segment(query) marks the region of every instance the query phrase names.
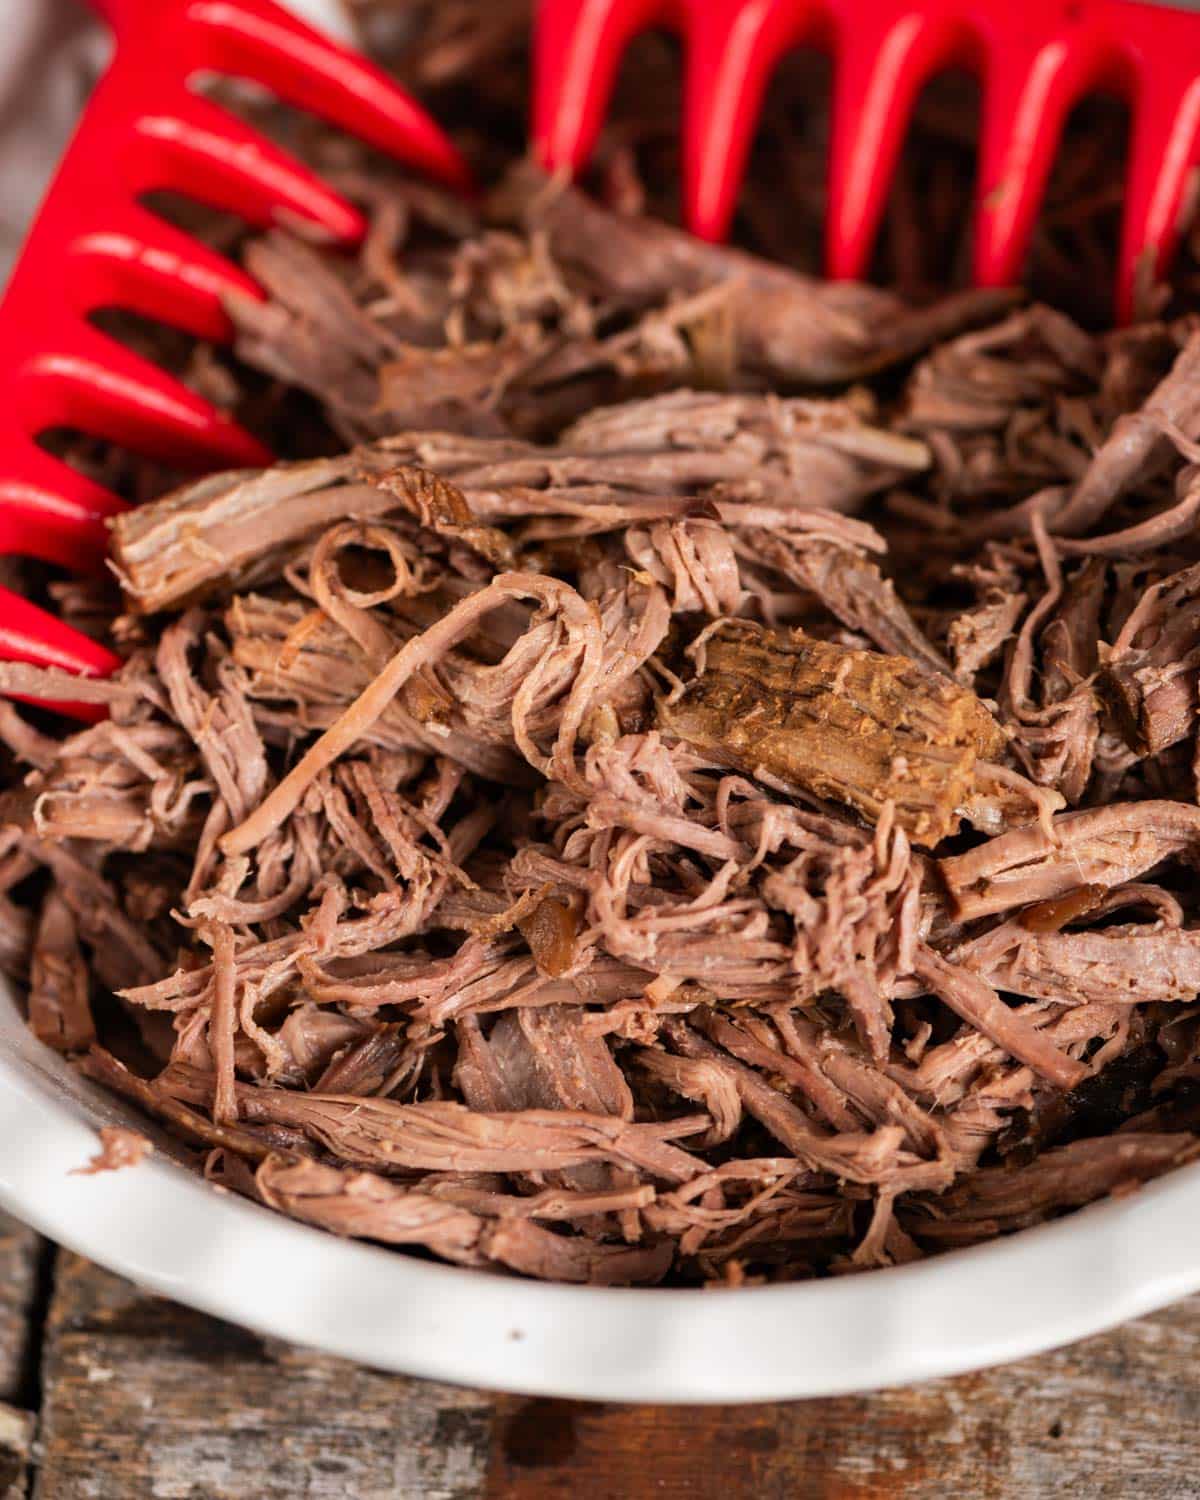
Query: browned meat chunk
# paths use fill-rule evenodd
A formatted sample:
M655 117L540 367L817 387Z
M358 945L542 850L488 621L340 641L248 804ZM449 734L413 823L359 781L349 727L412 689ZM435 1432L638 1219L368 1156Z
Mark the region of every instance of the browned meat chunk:
M658 720L666 731L750 773L760 773L824 799L846 804L874 824L889 802L894 804L896 819L917 844L933 846L958 828L961 809L973 789L977 763L1003 753L1004 733L975 695L901 657L848 648L796 632L770 631L746 622L725 622L706 638L697 653L701 670L678 699L661 703Z

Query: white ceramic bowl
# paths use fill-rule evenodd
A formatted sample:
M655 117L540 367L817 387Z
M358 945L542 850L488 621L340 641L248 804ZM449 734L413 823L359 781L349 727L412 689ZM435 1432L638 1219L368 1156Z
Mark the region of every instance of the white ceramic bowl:
M797 1285L726 1290L601 1289L547 1285L429 1263L403 1253L336 1239L207 1185L171 1158L171 1144L135 1168L86 1176L70 1174L97 1150L96 1125L146 1122L77 1076L26 1031L13 988L0 980L0 1205L49 1236L153 1291L266 1334L382 1368L478 1386L563 1397L664 1402L731 1402L827 1395L904 1383L1008 1361L1086 1336L1200 1289L1200 1164L1186 1167L1130 1196L995 1243L907 1267Z
M170 1159L171 1144L160 1136L161 1154L135 1168L92 1176L69 1175L96 1151L95 1125L124 1122L150 1132L144 1121L76 1076L26 1032L12 988L0 981L0 1204L49 1236L153 1291L271 1335L387 1369L488 1387L567 1397L656 1401L723 1402L825 1395L917 1380L1013 1359L1085 1336L1200 1289L1200 1164L1186 1168L1132 1196L995 1244L910 1267L802 1285L722 1291L580 1289L456 1269L322 1234L208 1186ZM329 0L292 0L293 7L332 29L339 11ZM28 177L28 150L0 140L0 169L9 155ZM20 67L0 72L0 93L28 71L23 51ZM52 142L54 125L42 114L35 133ZM36 0L20 0L30 19L43 10Z

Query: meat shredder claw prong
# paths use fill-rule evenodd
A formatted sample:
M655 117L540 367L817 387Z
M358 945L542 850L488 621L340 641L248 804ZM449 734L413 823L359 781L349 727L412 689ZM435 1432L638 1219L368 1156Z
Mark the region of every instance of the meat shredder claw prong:
M837 42L826 234L827 264L832 277L852 280L865 274L892 178L917 96L932 74L964 46L963 29L945 17L926 15L918 7L894 16L891 6L864 5L865 16L845 25Z
M19 430L6 428L3 439L7 460L0 484L0 555L18 554L33 557L79 572L94 571L103 565L107 518L126 508L125 503L109 490L35 444L31 437Z
M784 48L798 43L828 47L835 61L825 265L834 278L859 278L866 269L911 110L920 88L937 70L960 62L983 76L983 116L973 253L976 281L989 286L1018 278L1069 108L1091 88L1113 89L1131 100L1133 139L1115 303L1122 322L1132 314L1134 278L1162 276L1176 244L1181 197L1200 142L1200 17L1195 8L1136 0L799 0L540 0L535 40L534 137L543 165L578 173L595 144L622 51L635 33L660 20L685 32L689 45L684 142L684 209L689 227L706 238L722 238L730 224L767 77Z
M0 661L22 662L41 667L53 667L84 677L108 676L120 666L120 659L100 644L17 594L0 587ZM95 722L104 716L104 710L96 704L62 701L30 700L86 722Z
M184 93L174 110L146 114L136 121L126 165L134 190L142 193L186 181L188 195L265 228L281 221L281 212L309 225L320 237L355 244L366 230L363 215L340 195L326 186L315 173L222 107L204 98Z
M694 233L708 240L722 240L728 233L765 87L782 53L817 20L816 6L791 0L759 0L751 5L717 0L694 7L687 30L683 138L683 201L685 222Z
M132 202L108 214L105 228L82 234L69 244L65 266L65 289L82 316L99 307L119 307L180 328L200 338L226 341L233 331L225 305L227 298L239 296L261 301L262 294L256 283L231 261L138 204Z
M548 170L580 171L590 154L611 95L621 57L631 39L664 15L663 0L541 0L535 43L535 80L532 107L533 143L539 159Z
M190 0L186 15L202 48L204 65L256 81L288 101L452 185L466 189L470 176L461 158L421 108L400 91L384 71L265 0Z
M1159 279L1169 263L1179 240L1179 220L1186 182L1196 158L1197 143L1200 138L1200 81L1194 60L1183 59L1191 65L1180 68L1175 78L1159 67L1144 70L1133 113L1118 267L1117 312L1123 322L1133 316L1136 291L1143 277L1149 285Z
M70 352L47 351L32 357L22 372L20 413L32 435L57 423L122 445L160 461L191 468L260 467L271 462L271 454L260 442L173 376L116 341L84 325Z
M994 50L986 68L974 229L974 272L977 283L986 286L1009 285L1018 279L1067 115L1095 77L1100 60L1080 37L1055 36L1025 52Z

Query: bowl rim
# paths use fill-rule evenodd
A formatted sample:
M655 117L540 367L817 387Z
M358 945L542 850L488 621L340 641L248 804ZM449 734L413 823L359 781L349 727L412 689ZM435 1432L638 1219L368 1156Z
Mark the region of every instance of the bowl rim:
M403 1252L344 1239L293 1221L202 1180L172 1157L172 1145L123 1103L90 1084L28 1032L12 985L0 979L0 1205L50 1238L149 1290L257 1332L384 1370L527 1395L613 1401L728 1403L848 1394L974 1370L1061 1346L1167 1304L1200 1287L1200 1162L1179 1169L1133 1193L995 1242L909 1265L816 1281L736 1289L604 1288L547 1284L427 1261ZM132 1123L162 1147L136 1167L90 1175L76 1173L97 1150L96 1127Z

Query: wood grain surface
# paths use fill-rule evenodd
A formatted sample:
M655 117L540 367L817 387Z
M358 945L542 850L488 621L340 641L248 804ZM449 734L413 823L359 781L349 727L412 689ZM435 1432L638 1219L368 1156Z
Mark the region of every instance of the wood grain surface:
M0 1213L0 1500L15 1500L28 1494L38 1386L38 1348L43 1274L49 1270L50 1252L31 1230Z
M628 1407L505 1397L386 1375L283 1346L146 1294L70 1253L41 1251L33 1234L3 1223L4 1282L0 1297L0 1500L256 1500L279 1496L348 1500L616 1500L763 1497L767 1500L889 1500L893 1497L1137 1500L1200 1496L1200 1298L1060 1352L987 1373L861 1397L759 1406L704 1408Z

